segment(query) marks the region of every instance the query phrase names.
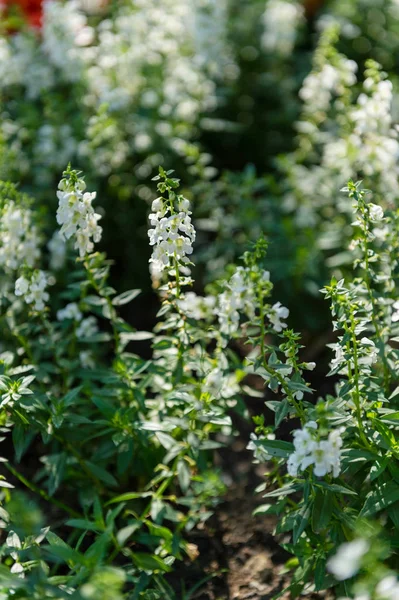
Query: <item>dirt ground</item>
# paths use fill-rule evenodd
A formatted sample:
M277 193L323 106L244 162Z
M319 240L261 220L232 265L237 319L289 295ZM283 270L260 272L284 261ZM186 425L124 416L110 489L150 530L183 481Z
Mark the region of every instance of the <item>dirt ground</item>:
M189 597L193 600L269 600L289 584L289 574L284 573L284 563L291 556L281 549L273 534L275 518L267 515L252 516L253 510L264 501L261 494L255 495L253 490L261 480L264 468L251 463L252 453L246 450L244 442L238 439L229 452L228 457L224 457L222 468L234 464L234 472L226 473L228 489L223 501L216 509L214 514L201 530L192 533L190 541L198 547L199 555L197 559L184 567L184 573L176 574L183 577L187 591L204 578L204 572L210 578ZM281 597L287 600L290 595L286 594Z

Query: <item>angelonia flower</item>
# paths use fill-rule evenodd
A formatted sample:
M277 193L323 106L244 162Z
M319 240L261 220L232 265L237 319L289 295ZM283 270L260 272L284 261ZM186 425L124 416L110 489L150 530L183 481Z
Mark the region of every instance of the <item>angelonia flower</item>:
M393 310L392 315L392 322L395 322L399 321L399 301L395 301L392 306Z
M19 206L13 201L8 201L1 212L0 227L0 265L4 270L9 271L16 270L24 264L32 268L40 257L40 238L36 227L33 223L33 215L30 209Z
M189 318L200 320L210 318L213 314L216 302L216 298L213 296L199 296L194 292L190 291L181 295L177 302L179 309Z
M162 272L166 268L177 265L186 265L190 262L187 255L191 255L193 251L193 244L195 240L196 234L194 227L191 221L191 214L189 201L181 195L177 195L175 205L172 205L172 201L159 197L152 202L152 212L149 216L150 223L152 227L148 232L149 242L153 249L150 263L154 263L158 271Z
M30 276L20 276L15 283L15 296L22 296L27 304L33 304L33 309L39 311L43 310L45 308L45 304L49 299L49 294L45 291L47 286L47 278L44 272L40 270L34 270Z
M79 359L81 366L85 369L94 369L95 367L95 362L93 353L89 350L84 350L79 353Z
M89 338L95 335L98 331L98 326L96 318L91 316L82 320L76 330L76 334L77 338Z
M357 66L356 62L347 59L340 54L337 58L336 65L326 63L318 70L312 71L305 79L302 87L299 93L300 98L304 101L304 111L311 113L318 111L326 111L329 107L331 100L334 95L339 95L343 94L345 88L355 85Z
M279 333L282 329L287 327L287 324L281 320L288 318L289 314L289 309L280 304L282 303L278 302L273 305L268 313L269 318L274 330Z
M76 303L69 303L64 308L57 311L57 320L61 321L66 320L72 320L78 322L82 320L83 316Z
M342 581L352 577L360 570L362 559L369 549L369 543L363 539L356 539L356 540L340 545L336 554L330 558L327 564L327 568L330 573L332 573L337 580Z
M317 430L318 426L314 421L310 421L301 429L295 430L293 434L295 451L289 456L287 465L288 473L293 477L297 476L299 471L303 471L311 465L313 465L313 471L316 476L322 477L327 474L332 473L334 477L338 477L341 469L340 459L342 443L342 439L340 434L340 430L334 430L330 432L327 439L321 440Z
M215 398L230 398L236 396L240 389L234 374L225 374L221 368L217 367L208 372L205 378L203 387L203 391L210 393Z
M65 240L75 237L75 249L78 249L80 257L83 257L94 250L94 244L100 241L102 233L102 229L97 223L101 217L92 207L92 201L96 196L96 192L85 192L86 185L82 178L78 178L76 171L65 172L70 177L64 177L60 182L58 187L57 196L59 200L59 204L56 215L58 224L61 225L60 233Z
M246 447L248 451L249 450L253 452L256 461L261 462L265 462L271 460L272 457L262 445L262 441L268 439L275 439L275 434L269 434L265 437L259 437L254 433L250 433L250 441Z
M377 585L375 589L376 597L382 600L398 600L399 596L399 583L398 579L396 575L386 575Z
M261 41L263 48L267 51L280 54L280 55L287 56L292 52L297 38L299 27L304 23L304 7L298 2L286 0L269 0L266 5L266 9L262 17L264 29Z

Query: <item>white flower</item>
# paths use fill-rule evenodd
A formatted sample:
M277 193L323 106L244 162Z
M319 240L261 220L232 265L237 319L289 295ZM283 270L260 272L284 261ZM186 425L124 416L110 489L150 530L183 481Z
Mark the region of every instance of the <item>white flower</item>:
M93 369L95 368L95 364L94 357L92 352L88 350L84 350L79 353L79 358L81 365L84 369Z
M34 270L29 279L24 276L22 276L17 279L15 283L15 295L20 296L24 296L24 299L27 304L33 304L33 308L38 311L45 309L45 304L49 298L49 294L45 291L47 286L47 279L45 273L39 270Z
M240 391L234 374L225 374L221 368L215 368L206 375L203 387L204 391L208 392L216 398L230 398L235 396Z
M340 462L342 442L341 434L341 430L334 430L330 432L327 440L320 440L317 434L317 423L313 421L309 421L304 427L293 432L293 441L295 450L290 456L287 463L288 473L292 476L296 476L299 470L303 471L312 464L313 466L315 475L321 477L331 472L334 477L338 477L340 472Z
M396 575L388 575L378 583L375 590L377 598L383 600L399 600L399 583L398 579Z
M358 539L351 542L345 543L340 546L336 554L328 561L327 566L328 570L340 581L348 579L355 575L359 570L361 566L361 562L363 557L367 552L369 548L369 543L363 539Z
M33 223L33 215L31 210L22 206L16 205L14 201L8 201L0 215L0 265L7 271L11 271L16 270L25 265L33 267L40 257L40 238L36 227Z
M69 303L62 309L57 312L57 320L62 321L68 319L76 321L82 321L82 314L77 304L75 303Z
M399 301L395 301L393 304L393 309L394 309L392 313L392 322L396 322L399 321Z
M15 285L15 295L19 296L24 295L28 292L29 286L29 281L30 280L26 279L23 275L16 280Z
M174 266L174 261L181 265L189 263L188 255L192 254L196 233L191 221L191 211L189 211L189 201L179 195L177 204L178 212L172 212L170 206L160 198L153 202L153 208L156 211L148 215L152 228L148 230L149 242L153 249L152 255L150 259L150 263L154 263L159 271L162 271L170 266Z
M95 212L92 206L92 202L96 195L95 191L92 193L84 192L85 184L82 179L75 180L66 178L61 180L58 187L57 195L59 202L57 213L57 221L61 226L60 233L63 239L69 239L75 235L75 249L78 249L81 258L94 250L94 243L98 243L101 240L102 228L97 224L101 216Z
M76 334L77 338L89 338L95 335L98 331L98 327L96 317L91 316L82 320L76 330Z
M361 348L364 354L358 358L358 364L369 366L374 363L375 363L378 358L378 351L373 341L366 337L360 339Z
M201 320L211 316L217 299L213 296L207 296L205 297L199 296L194 292L190 291L181 296L178 301L178 305L181 311L188 317L197 320Z
M274 329L278 333L282 331L282 329L287 327L287 324L282 322L281 319L286 319L289 315L289 309L281 305L281 303L277 302L272 306L270 311L268 315Z
M262 18L264 25L264 30L261 41L264 48L270 52L277 52L283 55L290 55L296 41L298 28L304 22L304 9L302 5L296 2L292 2L285 0L269 0Z
M384 213L382 207L378 205L371 203L368 204L370 220L373 222L377 222L381 221L384 217Z
M262 445L262 441L268 439L273 439L272 437L262 438L258 438L255 433L251 433L250 436L251 441L248 444L246 448L249 450L253 451L255 459L260 462L265 462L271 459L271 456L265 449Z

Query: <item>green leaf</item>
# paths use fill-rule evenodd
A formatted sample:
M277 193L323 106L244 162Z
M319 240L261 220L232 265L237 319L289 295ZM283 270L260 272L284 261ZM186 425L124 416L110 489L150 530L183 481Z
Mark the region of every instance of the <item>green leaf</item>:
M311 502L305 504L299 512L295 519L293 530L293 543L296 544L304 531L305 531L307 524L308 524L311 512Z
M172 568L168 565L158 556L139 552L141 553L133 553L132 556L134 562L138 568L147 571L156 572L160 570L166 572L170 572Z
M271 456L278 457L286 458L294 451L294 447L292 443L280 440L270 440L264 439L266 440L262 440L262 446Z
M114 476L109 473L101 467L89 461L85 460L85 464L91 473L97 478L103 482L107 485L115 487L118 486L118 483Z
M360 513L360 516L368 517L377 513L383 510L395 502L399 500L399 484L393 481L387 482L379 485L367 495L366 500Z
M102 530L102 528L97 524L84 519L71 519L66 522L66 525L76 528L81 529L97 532L103 531Z
M116 306L123 305L129 303L141 293L141 289L133 289L124 292L117 296L112 300L112 304Z
M294 493L300 489L300 485L290 483L283 486L282 487L267 493L262 497L276 497L289 495L293 493Z
M153 492L129 492L122 494L115 497L110 500L106 503L106 507L107 506L111 504L121 502L125 502L130 500L149 497L153 496Z
M183 493L187 491L190 485L191 477L191 473L189 468L187 464L184 460L179 460L177 467L177 471L179 484Z
M314 532L317 532L326 528L330 521L332 515L333 509L333 497L326 492L320 489L317 489L312 512L312 527Z

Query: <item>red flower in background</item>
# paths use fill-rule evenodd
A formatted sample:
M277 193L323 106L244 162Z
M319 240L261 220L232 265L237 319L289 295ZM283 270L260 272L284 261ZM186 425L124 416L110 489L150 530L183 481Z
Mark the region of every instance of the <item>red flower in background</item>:
M35 28L40 29L42 24L43 0L0 0L0 8L6 9L6 10L12 7L19 7L23 14L26 18L30 26Z

